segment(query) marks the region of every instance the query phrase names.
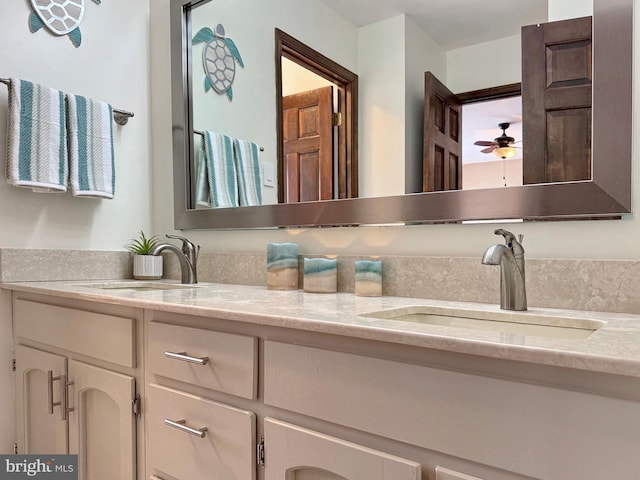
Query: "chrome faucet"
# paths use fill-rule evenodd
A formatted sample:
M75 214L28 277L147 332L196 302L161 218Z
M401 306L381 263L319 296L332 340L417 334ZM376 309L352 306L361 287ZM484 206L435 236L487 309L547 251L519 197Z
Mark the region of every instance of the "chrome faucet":
M186 284L197 284L197 259L199 254L200 246L196 246L185 237L177 236L166 234L167 238L182 240L182 249L180 249L174 245L169 243L161 243L156 245L150 252L151 255L160 255L165 249L174 252L180 261L181 271L181 283Z
M527 310L526 290L525 279L525 266L524 249L521 243L524 237L520 234L517 241L515 237L511 232L501 229L497 229L493 232L497 235L502 235L505 239L505 244L498 244L490 246L485 252L482 259L482 264L487 265L500 265L501 274L500 281L500 308L506 310L511 310L522 311Z

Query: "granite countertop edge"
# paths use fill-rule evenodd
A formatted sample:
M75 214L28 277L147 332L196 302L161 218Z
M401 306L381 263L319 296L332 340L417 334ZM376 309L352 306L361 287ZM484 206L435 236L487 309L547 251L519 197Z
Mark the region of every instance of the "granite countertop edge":
M497 305L403 297L358 297L351 293L311 294L299 290L281 291L269 290L265 287L209 283L183 289L143 291L102 289L90 286L110 281L58 281L54 282L15 282L0 284L3 289L72 299L255 324L309 331L515 361L635 377L640 377L640 315L616 313L536 308L513 314L515 319L528 315L539 315L596 321L603 326L585 339L565 339L504 334L500 332L475 330L422 324L367 316L362 314L417 305L448 309L452 311L491 314L501 311Z

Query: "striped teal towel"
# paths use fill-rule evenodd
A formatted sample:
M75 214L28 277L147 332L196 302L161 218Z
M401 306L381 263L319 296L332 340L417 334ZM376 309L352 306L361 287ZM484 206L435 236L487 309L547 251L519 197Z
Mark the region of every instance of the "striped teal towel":
M112 121L113 116L112 107L108 104L77 95L67 94L69 125L69 152L71 189L74 196L83 197L105 198L110 199L114 197L115 189L115 166Z
M208 208L213 207L209 185L207 161L205 156L204 147L204 135L194 134L194 151L197 152L196 161L196 202L197 206Z
M238 199L237 174L233 156L233 141L231 137L216 132L204 131L204 152L205 164L209 196L209 206L226 208L239 206Z
M7 161L5 165L6 179L11 185L30 188L38 192L63 192L67 191L68 173L68 162L64 92L19 79L11 79L9 89L7 136Z
M241 206L253 206L262 204L261 175L258 146L254 143L249 141L238 139L234 139L234 156L238 177L239 202Z

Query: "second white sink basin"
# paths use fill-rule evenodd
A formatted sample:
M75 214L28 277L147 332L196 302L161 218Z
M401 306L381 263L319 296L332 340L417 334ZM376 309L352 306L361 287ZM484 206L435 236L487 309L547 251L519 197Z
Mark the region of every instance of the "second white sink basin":
M583 339L588 337L605 324L605 322L587 319L540 314L530 311L524 312L496 311L470 311L451 308L428 306L410 306L361 314L363 316L385 319L475 330L483 330L527 336L572 339Z

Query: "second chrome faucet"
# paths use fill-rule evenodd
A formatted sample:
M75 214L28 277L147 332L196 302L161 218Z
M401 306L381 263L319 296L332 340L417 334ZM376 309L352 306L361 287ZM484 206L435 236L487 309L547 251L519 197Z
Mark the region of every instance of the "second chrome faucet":
M524 249L522 245L523 236L521 234L517 240L513 233L502 229L495 229L494 234L503 236L505 240L505 244L498 244L490 246L485 252L482 258L482 264L489 265L500 265L501 276L500 277L500 308L506 310L511 310L522 311L527 310Z

